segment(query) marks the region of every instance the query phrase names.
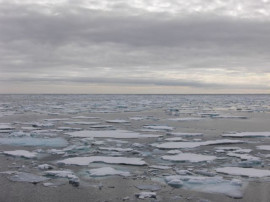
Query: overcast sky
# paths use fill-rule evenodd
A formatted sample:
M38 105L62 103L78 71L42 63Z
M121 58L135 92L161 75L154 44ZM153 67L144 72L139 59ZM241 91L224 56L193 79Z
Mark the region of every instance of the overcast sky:
M264 0L0 0L0 93L189 93L270 93L270 0Z

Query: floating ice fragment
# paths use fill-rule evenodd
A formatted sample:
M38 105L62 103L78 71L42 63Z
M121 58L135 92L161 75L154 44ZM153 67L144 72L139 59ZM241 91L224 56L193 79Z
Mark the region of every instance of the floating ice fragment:
M182 122L187 121L197 121L202 120L205 118L195 117L186 117L182 118L172 118L167 120L174 121L184 121Z
M0 138L0 145L7 145L26 146L37 146L54 147L62 147L67 146L68 142L65 139L61 138L37 138L27 137L24 137L20 138Z
M72 137L82 137L105 138L114 138L127 139L142 138L146 138L159 137L160 135L149 135L137 133L131 131L121 130L116 130L102 131L96 130L98 131L92 131L88 130L90 131L78 131L66 133Z
M106 120L107 123L129 123L129 121L120 119L116 119L112 120Z
M168 184L169 185L175 188L179 188L183 186L183 181L178 179L174 179L172 180L167 182Z
M9 178L11 181L24 182L37 183L48 180L50 178L42 177L44 176L39 176L34 174L22 172L17 172L16 174L9 177Z
M143 192L135 194L136 197L140 199L151 198L156 198L156 193L154 192Z
M150 165L152 166L148 166L151 168L165 170L173 168L169 166L155 165Z
M37 153L35 152L31 152L24 150L15 150L13 151L4 151L3 154L17 157L31 158L35 158L37 155Z
M248 138L263 137L270 137L270 132L239 132L241 133L229 134L224 134L221 136L225 137L229 137L242 138L246 137Z
M12 130L16 128L13 127L9 124L4 123L0 123L0 130Z
M256 162L261 162L261 159L258 157L252 156L248 154L239 154L232 152L228 152L227 155L228 156L240 158L240 159L245 160Z
M199 136L203 136L203 134L201 133L188 133L180 132L176 132L174 133L168 133L168 135L179 136L188 137Z
M38 168L41 170L48 170L53 169L53 166L52 166L48 164L40 164L42 165L38 165Z
M169 176L165 177L165 181L170 185L174 186L175 188L179 183L179 186L184 189L192 190L209 193L219 193L224 194L233 198L242 198L243 196L243 190L244 186L239 186L239 184L236 184L231 181L227 180L225 180L221 177L214 177L194 176L193 176L171 175L173 176ZM180 185L182 181L182 186L180 186Z
M197 162L212 161L216 159L216 157L214 156L203 155L199 154L187 153L179 153L181 154L166 156L162 156L162 159L167 160L181 162L192 162L196 163Z
M221 168L216 168L216 172L232 175L242 176L249 177L257 177L259 178L266 177L270 176L270 170L266 170L251 168L232 167L231 167L225 167Z
M270 145L262 145L255 147L260 150L265 150L270 151Z
M74 178L78 178L72 171L68 170L54 170L52 171L46 171L45 174L46 176L50 176L64 178L72 179Z
M165 141L170 141L175 142L179 141L183 141L185 140L181 137L174 137L172 138L166 138Z
M147 126L142 126L147 129L161 130L170 131L174 129L175 128L167 126L155 125L145 125Z
M111 167L104 167L100 168L92 169L88 170L88 171L90 175L90 176L95 177L99 177L106 176L115 175L126 176L124 177L130 176L130 173L126 171L123 171L117 170Z
M169 142L158 144L152 144L152 145L161 149L172 149L189 148L193 148L201 146L212 145L232 144L234 144L244 143L243 141L235 140L223 139L221 140L212 140L201 142Z
M100 123L101 122L65 122L66 125L96 125Z
M98 156L92 156L88 157L78 157L70 158L58 161L58 163L60 163L72 165L87 165L91 163L97 162L101 162L111 164L117 164L136 165L146 165L146 162L144 161L140 158L136 158L120 157L116 157Z
M129 152L134 150L130 148L120 148L106 147L99 147L100 150L117 151L120 152Z

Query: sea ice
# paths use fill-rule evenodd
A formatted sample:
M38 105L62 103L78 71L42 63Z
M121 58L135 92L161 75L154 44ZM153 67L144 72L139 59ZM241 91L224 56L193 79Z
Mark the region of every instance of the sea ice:
M188 189L202 192L211 193L219 193L224 194L233 198L242 198L243 196L243 184L241 183L236 184L233 180L229 181L230 180L225 180L221 177L216 177L194 176L189 176L175 175L171 175L173 176L169 176L165 177L165 181L170 185L174 187L179 187L184 189Z
M105 138L113 138L126 139L143 138L147 138L158 137L161 135L152 135L136 133L131 131L121 130L114 130L98 131L100 130L94 131L90 131L90 130L88 131L78 131L66 133L72 137L82 137Z
M221 136L226 137L232 137L239 138L243 138L248 137L246 138L262 137L270 137L270 132L239 132L241 133L229 134L224 134Z
M161 130L170 131L174 129L173 127L158 125L145 125L147 126L142 126L147 129Z
M244 143L243 141L235 140L223 139L221 140L212 140L201 142L169 142L158 144L151 144L154 146L161 149L172 149L189 148L193 148L201 146L210 145L214 145L231 144L235 144Z
M37 146L54 147L63 147L68 145L68 143L65 139L61 138L37 138L27 137L24 137L20 138L0 138L0 145L7 145L26 146Z
M16 129L10 125L11 124L0 123L0 130L11 130Z
M266 170L251 168L232 167L223 167L221 168L216 168L216 172L221 173L232 175L242 176L249 177L257 177L259 178L266 177L270 176L270 170Z
M116 119L112 120L106 120L107 123L129 123L129 121L120 119Z
M100 168L92 169L88 170L88 171L90 175L90 176L95 177L99 177L106 176L115 175L126 176L124 177L130 176L130 173L126 171L123 171L117 170L111 167L104 167Z
M166 156L162 156L162 159L167 160L181 162L192 162L194 163L208 161L212 161L216 159L216 157L214 156L203 155L199 154L187 153L179 153L181 154Z
M265 150L270 151L270 145L262 145L255 147L260 150Z
M36 183L48 180L50 178L42 177L44 176L39 176L34 174L22 172L17 172L16 174L9 177L9 178L11 181L24 182Z
M175 142L179 141L183 141L185 140L181 137L175 137L171 138L167 138L163 140L167 141L171 141L174 142L175 140Z
M134 150L130 148L121 148L107 147L99 147L100 150L117 151L120 152L129 152Z
M50 176L64 178L72 179L76 179L79 178L75 175L74 174L72 171L68 170L53 170L51 171L47 171L43 174L46 176Z
M15 150L13 151L4 151L3 154L17 157L31 158L35 158L37 155L37 153L35 152L31 152L24 150Z
M140 158L136 158L120 157L116 157L98 156L92 156L88 157L75 157L62 160L58 161L58 163L60 163L72 165L87 165L91 163L96 163L101 162L111 164L117 164L136 165L146 165L146 162L144 161Z
M202 120L205 118L193 117L186 117L182 118L175 118L169 119L167 120L174 121L182 121L180 122L184 121L182 122L187 121L197 121Z
M151 198L156 198L156 193L154 192L142 192L135 194L136 197L140 199Z
M199 136L203 136L203 134L201 133L188 133L180 132L176 132L174 133L168 133L168 135L179 136L188 137Z
M246 160L256 162L261 162L261 159L258 157L252 156L248 154L238 154L233 152L229 152L228 151L227 156L241 158L239 159Z

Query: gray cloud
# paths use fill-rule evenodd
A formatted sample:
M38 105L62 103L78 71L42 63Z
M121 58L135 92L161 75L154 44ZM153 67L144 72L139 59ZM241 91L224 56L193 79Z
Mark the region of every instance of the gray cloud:
M230 9L231 2L222 6L216 1L211 1L213 8L209 11L201 1L203 8L200 12L190 12L198 5L193 2L189 4L186 13L178 5L178 14L165 12L161 7L157 7L157 12L148 12L149 5L145 5L145 9L120 1L116 4L112 3L102 8L87 8L83 6L74 6L73 1L69 2L52 6L30 4L0 3L0 60L1 82L16 81L36 81L55 76L62 79L56 79L52 81L56 82L109 83L119 84L123 83L147 85L156 85L202 87L228 88L235 85L234 81L240 79L239 88L265 89L269 87L266 83L270 80L264 75L270 73L269 63L270 48L268 44L270 40L270 22L261 15L259 19L254 12L249 16L240 12L238 17L226 14ZM247 4L241 1L245 8L251 11L268 6L267 2L259 4L249 0ZM215 75L236 79L226 83L219 81L209 81L208 75L214 80ZM248 80L256 76L257 80L252 86ZM217 13L222 7L226 12ZM100 6L98 2L92 5ZM81 5L86 4L82 0ZM124 11L118 14L119 10Z

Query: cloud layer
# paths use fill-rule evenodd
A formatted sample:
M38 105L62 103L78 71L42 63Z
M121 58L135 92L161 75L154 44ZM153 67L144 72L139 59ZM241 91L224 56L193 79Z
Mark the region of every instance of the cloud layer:
M76 89L69 93L144 93L159 92L182 93L270 93L270 48L268 44L270 40L270 3L266 1L237 1L237 5L232 1L201 1L197 0L187 1L150 1L146 4L142 1L137 0L123 1L119 0L111 1L44 1L0 1L0 93L67 93L65 86L71 86Z

